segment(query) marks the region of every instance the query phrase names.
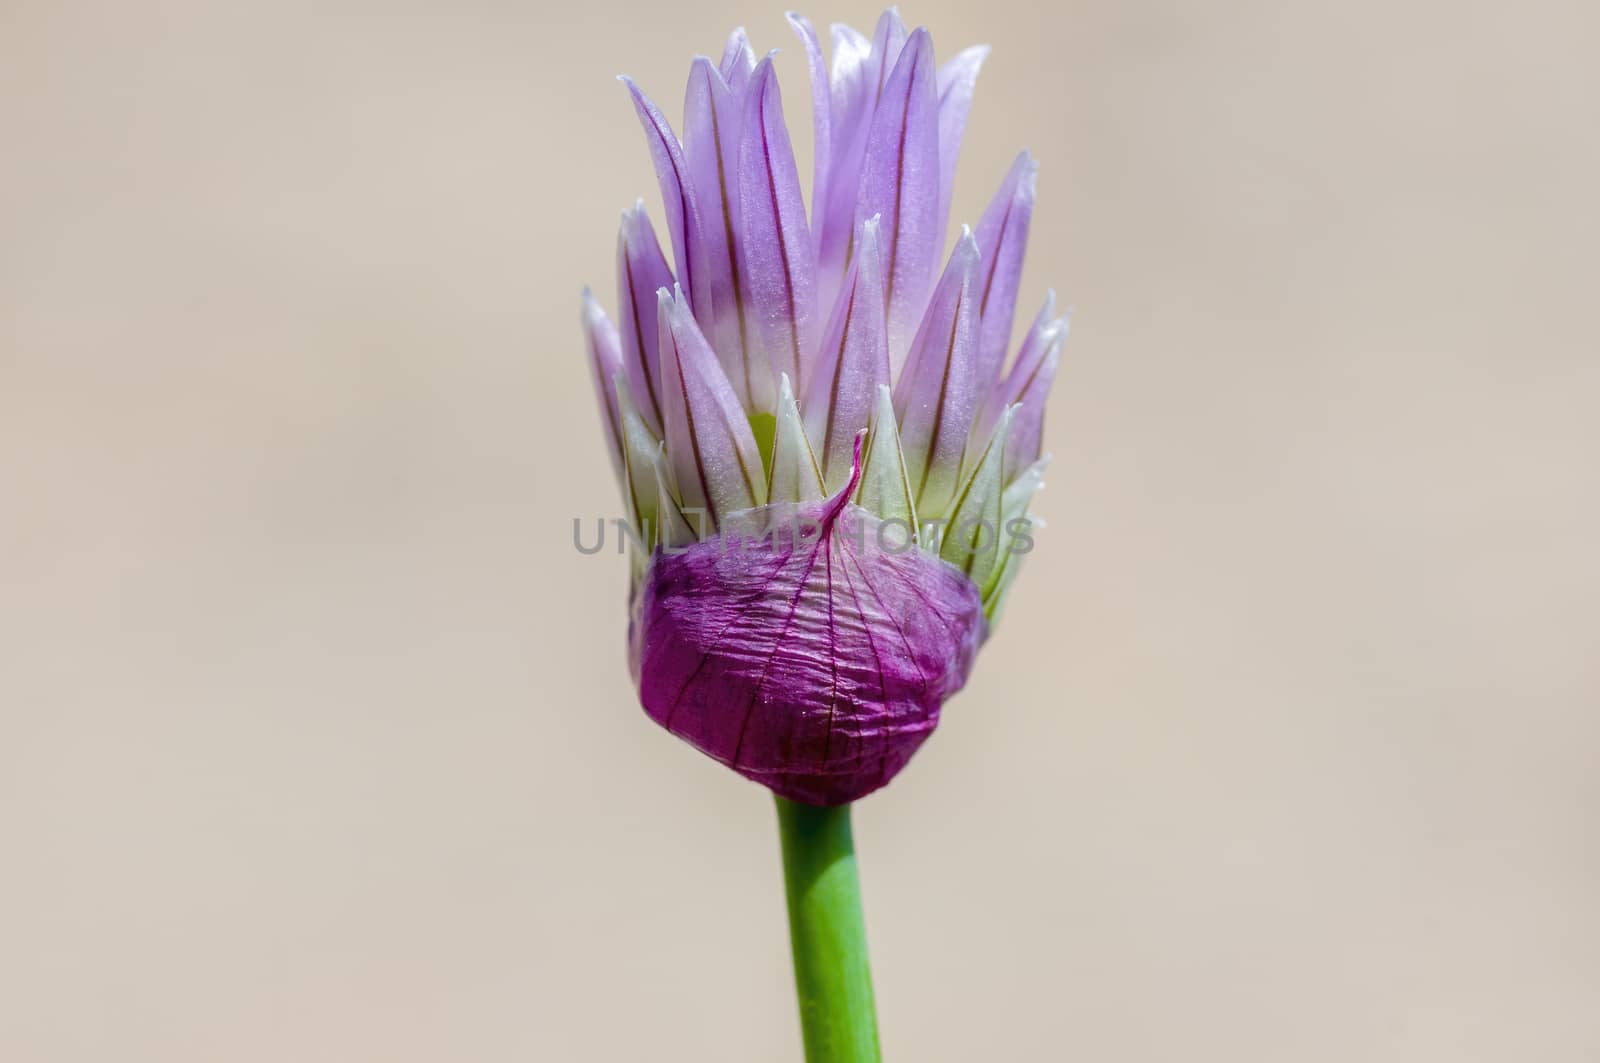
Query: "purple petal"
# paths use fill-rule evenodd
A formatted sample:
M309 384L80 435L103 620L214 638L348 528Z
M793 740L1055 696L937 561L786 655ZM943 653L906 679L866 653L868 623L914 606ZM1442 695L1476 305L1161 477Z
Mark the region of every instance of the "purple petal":
M707 251L701 280L711 288L712 320L702 319L709 339L742 401L753 408L752 395L763 393L760 388L752 390L751 345L736 245L736 228L739 224L738 153L742 108L716 68L704 56L693 61L686 95L684 150L705 234ZM762 364L761 373L771 372Z
M806 52L811 89L814 133L814 152L812 203L813 243L820 243L821 226L819 218L826 200L826 185L831 151L830 90L827 67L819 40L809 20L795 12L788 12L786 17L799 37Z
M660 358L656 315L658 290L673 285L674 279L640 200L631 211L623 211L617 249L620 314L620 336L623 364L632 390L643 404L641 412L646 422L657 435L662 430Z
M855 480L829 501L764 507L732 520L718 537L690 546L683 553L657 553L636 602L629 649L642 704L653 720L719 761L790 799L815 804L840 804L880 788L899 772L937 724L942 702L964 684L985 630L977 587L956 569L916 548L895 552L878 547L878 520L847 501Z
M880 101L891 73L908 41L907 29L896 8L890 7L883 12L875 26L867 68L868 82L873 88L873 98Z
M662 290L658 310L663 376L665 435L671 468L684 505L705 510L714 525L727 514L763 503L765 486L760 456L747 417L714 354L700 330L681 292L675 297Z
M1068 330L1064 320L1048 334L1036 353L1025 351L1027 359L1020 359L997 392L998 402L1017 406L1005 455L1004 480L1009 484L1029 465L1040 458L1046 401L1058 369Z
M939 68L937 79L937 88L939 100L940 198L938 221L941 238L947 226L959 153L979 71L990 50L986 44L967 48ZM980 248L985 246L980 235Z
M736 95L741 95L757 62L744 28L740 27L734 30L727 43L718 69L720 74Z
M1024 151L1016 160L995 197L985 211L977 227L976 236L983 259L979 272L980 312L978 355L978 385L987 391L998 381L1009 346L1035 194L1037 163Z
M1056 315L1056 292L1052 289L1047 289L1045 300L1032 323L1020 346L1012 368L1037 358L1044 347L1054 340L1055 334L1067 328L1067 319Z
M1035 362L1042 356L1046 348L1065 327L1065 321L1056 317L1056 293L1049 289L1044 303L1034 319L1019 348L1012 366ZM1006 388L1006 382L1015 379L1014 372L996 383L985 396L979 416L974 425L974 442L980 444L988 438L1004 409L1018 401L1018 396Z
M924 521L943 516L956 491L963 453L979 400L974 373L978 318L973 280L981 257L970 230L964 229L930 304L894 393L902 446L917 510Z
M868 425L879 386L890 381L881 269L878 245L879 220L875 217L865 223L850 273L823 341L805 406L807 432L816 450L827 490L837 490L849 475L855 434Z
M613 382L622 369L622 357L618 333L589 289L585 288L582 294L582 315L593 382L603 417L607 444L614 472L620 478L622 474L621 424Z
M780 94L769 56L758 64L747 99L740 148L740 197L743 211L740 247L753 317L752 340L770 366L763 391L758 391L758 371L752 370L753 410L773 410L775 373L788 373L797 390L804 389L816 331L816 265L795 163L783 117Z
M711 320L713 309L710 286L700 283L707 251L693 185L679 141L662 113L629 77L619 78L627 86L645 133L662 195L674 256L678 284L689 294L698 315L702 320Z
M849 259L850 247L855 229L855 209L861 169L876 96L876 83L867 81L867 68L872 43L849 26L836 24L831 27L833 47L829 92L830 145L828 151L828 169L825 183L816 190L812 208L812 221L817 245L822 305L832 305Z
M831 113L860 111L863 100L868 117L877 92L875 82L868 82L865 75L872 50L871 40L850 26L834 22L830 27L832 47L832 61L830 69ZM836 144L841 129L836 125L834 131Z
M882 247L891 353L905 351L923 313L941 241L937 216L939 197L938 113L932 45L925 29L913 32L886 82L871 125L856 206L857 224L879 213L883 220Z

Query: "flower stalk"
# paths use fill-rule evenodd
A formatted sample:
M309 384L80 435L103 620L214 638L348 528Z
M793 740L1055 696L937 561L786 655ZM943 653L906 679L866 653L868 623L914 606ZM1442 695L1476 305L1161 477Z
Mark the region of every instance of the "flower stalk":
M800 804L779 796L776 800L782 851L796 987L807 1063L880 1063L881 1058L849 804L827 807Z

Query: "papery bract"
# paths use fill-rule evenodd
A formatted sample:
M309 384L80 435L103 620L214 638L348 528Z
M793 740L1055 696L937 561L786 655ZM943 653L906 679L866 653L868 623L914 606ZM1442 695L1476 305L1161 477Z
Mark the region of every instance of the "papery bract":
M631 654L643 704L652 719L714 758L792 800L827 805L850 802L884 785L901 769L936 726L943 701L965 683L985 627L979 588L956 568L914 548L896 551L879 544L880 520L847 500L856 481L823 503L770 505L725 522L718 536L653 559L634 610Z

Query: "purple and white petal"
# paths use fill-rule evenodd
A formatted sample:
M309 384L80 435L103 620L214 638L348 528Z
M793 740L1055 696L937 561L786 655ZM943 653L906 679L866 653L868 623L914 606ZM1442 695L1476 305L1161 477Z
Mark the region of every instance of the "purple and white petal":
M718 67L720 74L736 95L742 95L744 89L748 84L756 64L756 58L744 28L740 26L731 34Z
M990 50L986 44L966 48L939 68L937 82L939 105L940 181L939 230L942 235L946 231L959 153L979 71ZM980 247L985 246L980 235Z
M738 151L744 108L710 60L700 56L692 65L685 101L684 151L704 229L707 252L701 278L711 288L712 320L701 322L738 395L748 407L753 401L750 340L735 232L741 223L738 184Z
M905 351L917 327L927 299L942 240L937 216L939 200L938 110L932 45L926 29L913 31L885 83L869 133L856 204L857 224L877 214L882 216L882 251L891 359Z
M1015 161L996 195L982 215L975 234L983 257L979 272L980 308L978 375L980 387L989 390L998 382L1009 347L1035 195L1037 165L1028 152L1023 152Z
M585 288L582 294L582 316L587 345L592 380L602 415L608 449L614 473L620 480L623 472L621 442L621 424L612 381L622 372L622 356L617 331L589 289Z
M1066 326L1066 322L1057 317L1055 291L1047 290L1045 301L1033 320L1020 345L1011 367L1032 362L1041 357L1046 348ZM1006 389L1006 382L1013 378L1008 372L990 388L984 398L981 411L974 425L974 445L979 445L988 438L1004 408L1017 402L1017 396Z
M857 251L816 360L816 369L806 397L805 414L807 433L815 447L825 483L830 491L837 490L849 476L855 435L868 425L879 386L890 382L882 275L879 254L879 220L876 216L864 223Z
M812 95L813 129L814 133L813 144L812 233L814 245L819 241L821 228L819 217L826 199L826 185L831 153L831 141L830 90L827 66L819 39L811 23L802 15L791 11L785 16L801 41L806 54Z
M943 516L956 491L965 445L979 402L975 371L978 316L974 280L981 256L970 231L965 228L939 282L894 393L902 446L918 512L924 521Z
M775 406L775 373L788 373L796 389L804 389L809 378L807 370L816 341L817 317L815 255L806 220L798 173L783 117L781 98L769 56L758 64L747 99L739 155L739 184L743 218L738 242L748 290L752 343L770 368L764 380L752 359L751 412L771 412Z
M872 86L873 95L876 102L881 100L891 73L908 41L907 29L896 8L891 6L884 11L876 24L872 38L867 70L868 83Z
M710 285L702 283L703 263L708 254L692 181L680 142L663 114L632 80L624 75L620 79L627 87L644 130L661 191L676 267L677 282L690 297L698 317L709 322L713 313Z
M990 399L990 408L1003 409L1016 406L1017 412L1005 461L1006 482L1010 483L1027 466L1039 458L1042 451L1043 423L1047 398L1057 372L1068 332L1067 319L1058 319L1035 331L1031 330L1017 361Z
M700 330L681 291L675 296L662 290L658 309L663 374L665 437L670 465L684 507L704 510L714 527L725 515L764 503L765 485L761 459L747 417L715 355Z
M867 81L867 64L871 50L871 42L849 26L832 25L832 60L829 88L830 145L828 169L824 185L816 190L812 208L812 224L817 248L821 305L832 306L847 266L855 227L855 208L861 168L875 100L875 86Z
M661 387L658 330L656 319L657 293L663 287L671 288L674 280L641 200L630 211L623 211L617 249L620 314L619 329L623 366L634 393L642 404L641 412L650 428L659 434L662 426L660 393Z

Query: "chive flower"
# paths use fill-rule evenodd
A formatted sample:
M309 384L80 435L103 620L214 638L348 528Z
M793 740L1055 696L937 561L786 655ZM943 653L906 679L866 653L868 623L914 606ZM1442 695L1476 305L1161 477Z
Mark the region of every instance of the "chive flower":
M617 248L617 308L613 319L586 289L582 317L610 455L638 546L631 561L630 662L644 709L654 721L732 769L803 805L842 806L890 782L937 725L943 702L963 686L1032 541L1029 505L1042 480L1042 417L1067 330L1049 294L1011 354L1019 285L1035 194L1036 162L1023 151L974 227L962 226L944 255L957 156L985 47L970 47L939 66L927 29L908 31L892 8L871 37L834 25L830 63L809 21L789 15L809 63L815 163L807 209L771 55L758 59L742 30L733 32L719 61L693 60L679 127L627 77L662 197L665 242L640 203L623 212Z

